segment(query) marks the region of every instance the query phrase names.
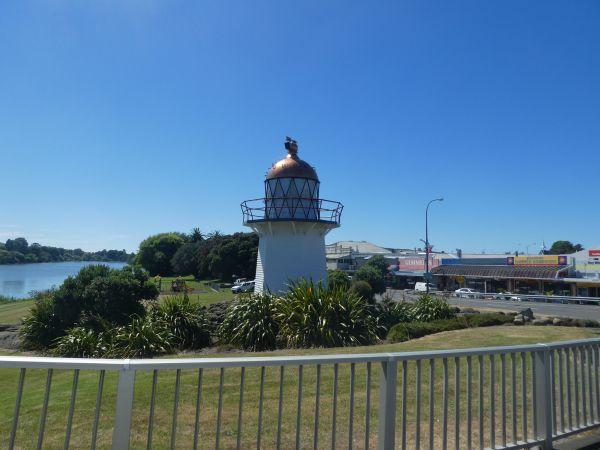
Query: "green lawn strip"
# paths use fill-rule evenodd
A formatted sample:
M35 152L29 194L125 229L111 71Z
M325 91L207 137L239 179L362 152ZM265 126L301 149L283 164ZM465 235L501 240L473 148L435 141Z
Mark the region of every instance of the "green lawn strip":
M258 353L231 353L210 356L266 356L389 352L524 344L596 337L599 330L582 328L497 326L440 333L409 342L352 348L292 350ZM44 370L29 370L26 377L19 428L18 443L23 449L35 446L46 374ZM54 371L44 448L62 448L73 372ZM73 436L73 446L89 447L98 376L96 372L82 372L79 380ZM168 447L172 422L175 371L159 372L155 412L153 442L155 448ZM237 423L240 380L240 368L225 369L221 426L221 448L234 448L237 438ZM190 448L193 437L198 370L184 370L181 374L181 390L178 410L177 447ZM208 369L203 372L202 403L200 429L202 448L214 447L220 369ZM245 376L242 439L245 448L255 446L259 398L260 368L247 368ZM145 447L152 380L152 371L137 373L132 434L132 448ZM274 448L277 430L280 367L266 369L263 426L263 448ZM284 371L282 446L295 446L298 380L298 367L289 366ZM303 397L300 435L302 447L312 446L314 422L316 367L307 365L303 370ZM18 370L2 369L0 391L0 447L6 446L13 412ZM333 367L326 365L322 367L319 423L319 447L331 447L331 435ZM350 364L339 365L336 446L344 449L348 444ZM355 371L354 441L360 449L364 444L365 430L366 364L356 364ZM117 374L107 373L99 435L98 448L107 448L110 442ZM436 448L441 448L441 411L443 395L442 360L436 360L434 371L435 429ZM407 437L410 444L415 432L415 362L407 364ZM421 438L427 443L429 362L423 361L422 368ZM371 446L376 441L379 367L373 363L371 391ZM448 428L450 438L454 433L454 360L448 360L449 381L448 400L449 407ZM484 359L484 419L487 427L491 419L489 404L489 357ZM477 392L478 368L476 357L473 362L473 432L477 440ZM461 359L460 410L462 418L466 417L466 359ZM500 392L495 390L497 435L500 436ZM398 428L400 434L402 367L401 363L399 369ZM519 414L520 410L520 359L517 367ZM530 362L528 357L526 382L531 386ZM495 376L500 375L500 358L495 358ZM510 391L507 377L507 395L510 401ZM508 357L506 369L509 377L510 366ZM461 447L466 432L462 429ZM185 354L179 357L205 356ZM487 433L484 442L489 445ZM506 421L510 428L510 415Z
M15 323L20 323L22 318L27 315L34 303L34 300L15 300L17 301L6 303L0 303L0 323L4 323L8 324Z
M27 315L34 303L34 300L17 300L13 302L0 304L0 323L10 324L15 323L20 323L23 317ZM232 300L234 296L227 288L218 290L217 292L210 290L197 294L190 294L191 299L205 305L218 302L223 302ZM166 292L165 295L177 295L174 293ZM161 298L165 296L162 294Z

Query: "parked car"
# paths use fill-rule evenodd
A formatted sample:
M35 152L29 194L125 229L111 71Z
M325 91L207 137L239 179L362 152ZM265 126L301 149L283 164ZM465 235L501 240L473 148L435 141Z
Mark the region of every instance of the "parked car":
M470 288L461 288L454 291L455 296L461 298L476 298L480 296L480 293Z
M522 297L519 296L510 292L502 292L504 293L499 293L494 295L494 299L498 300L515 301L522 301Z
M414 290L418 292L426 292L427 290L427 283L423 282L416 282L415 285ZM429 283L429 289L430 291L434 291L437 289L435 285L431 283Z
M255 281L253 280L251 281L246 281L232 287L231 290L232 293L238 293L253 292L254 290L255 285Z
M247 278L239 278L234 281L233 286L238 286L242 284L247 281Z

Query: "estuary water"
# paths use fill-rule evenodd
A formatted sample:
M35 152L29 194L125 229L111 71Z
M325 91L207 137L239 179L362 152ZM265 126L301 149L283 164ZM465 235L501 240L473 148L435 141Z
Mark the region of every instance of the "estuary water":
M92 264L103 264L113 268L121 268L125 266L125 263L117 262L66 262L25 264L9 265L0 265L0 295L17 298L28 298L31 291L38 291L48 289L54 286L58 287L68 276L76 275L82 267Z

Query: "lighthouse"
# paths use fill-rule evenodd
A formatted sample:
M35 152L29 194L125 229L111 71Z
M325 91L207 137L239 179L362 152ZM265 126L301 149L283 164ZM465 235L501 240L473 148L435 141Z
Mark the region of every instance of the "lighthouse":
M320 182L315 169L311 165L299 158L297 141L287 137L285 147L288 153L286 157L272 165L266 176L264 183L264 197L245 201L241 204L244 225L253 229L259 236L259 244L255 282L255 293L266 292L278 293L285 292L291 283L301 278L316 281L326 281L325 235L332 229L339 227L343 205L338 202L321 199L319 195Z

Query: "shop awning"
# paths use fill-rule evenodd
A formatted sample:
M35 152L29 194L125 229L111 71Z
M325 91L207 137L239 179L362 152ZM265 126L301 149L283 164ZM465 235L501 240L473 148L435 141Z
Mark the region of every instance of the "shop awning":
M498 266L468 265L443 265L432 269L431 274L438 276L461 276L469 278L517 279L559 280L564 281L561 277L566 275L570 266L565 267L543 266L510 266L512 265Z

